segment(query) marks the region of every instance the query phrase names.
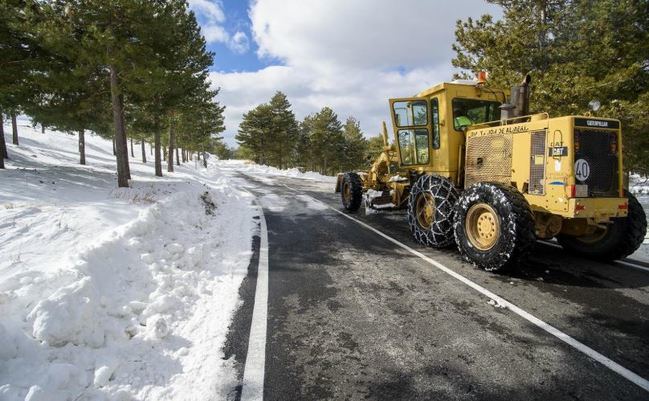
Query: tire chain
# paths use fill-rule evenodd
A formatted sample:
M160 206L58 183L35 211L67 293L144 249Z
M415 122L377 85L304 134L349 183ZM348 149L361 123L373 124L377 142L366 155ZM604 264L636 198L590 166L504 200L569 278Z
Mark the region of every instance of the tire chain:
M451 182L443 177L431 175L426 175L419 178L411 190L408 202L408 221L410 230L414 237L419 243L436 248L443 248L454 244L453 225L455 210L455 205L459 196L457 191ZM415 214L416 202L417 195L421 193L428 193L433 196L435 203L435 218L432 223L430 230L425 230L419 227Z

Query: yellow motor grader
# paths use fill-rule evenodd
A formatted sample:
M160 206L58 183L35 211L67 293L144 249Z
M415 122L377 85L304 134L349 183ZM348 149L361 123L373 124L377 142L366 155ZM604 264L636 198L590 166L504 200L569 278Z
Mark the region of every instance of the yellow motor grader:
M528 113L530 76L512 89L508 100L505 91L489 87L483 73L475 80L436 84L413 97L389 99L395 141L390 145L385 121L382 128L384 149L368 171L340 173L335 190L341 193L343 207L352 213L362 207L370 209L407 209L408 222L415 241L438 249L456 245L464 259L490 271L516 267L528 257L537 239L556 239L566 250L592 258L611 260L624 257L634 252L643 241L647 227L646 216L637 199L623 188L622 138L620 121L589 116L568 116L552 118L546 113Z

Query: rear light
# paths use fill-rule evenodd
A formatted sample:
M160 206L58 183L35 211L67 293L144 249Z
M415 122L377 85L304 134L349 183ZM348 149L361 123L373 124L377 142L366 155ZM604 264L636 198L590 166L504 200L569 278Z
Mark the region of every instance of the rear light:
M575 132L574 139L574 149L575 153L579 152L580 148L580 136L578 132Z
M610 153L613 154L617 154L617 135L615 134L611 134L610 139Z
M628 204L626 201L625 203L618 205L618 209L623 210L627 210L628 208Z
M576 203L575 210L578 211L576 212L581 211L586 209L585 205L582 205L578 203L577 205Z
M569 198L585 198L589 196L588 189L588 185L569 185L568 188L570 194Z

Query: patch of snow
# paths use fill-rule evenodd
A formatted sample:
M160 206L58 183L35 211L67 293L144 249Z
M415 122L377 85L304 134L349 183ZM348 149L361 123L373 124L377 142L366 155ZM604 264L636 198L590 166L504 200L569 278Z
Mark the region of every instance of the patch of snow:
M635 195L642 206L649 220L649 177L645 177L635 174L630 174L629 183L629 191ZM629 256L628 258L649 262L649 234L646 234L643 243L635 253Z
M307 208L313 210L317 211L321 211L328 210L330 206L328 206L322 202L310 196L306 195L297 195L296 198L300 200L306 204Z
M238 291L251 257L251 238L258 226L253 217L258 213L250 195L237 185L212 157L206 169L189 163L163 178L153 177L153 163L141 164L139 146L131 163L132 189L117 189L111 142L86 134L87 167L78 165L77 137L59 132L37 130L23 124L19 127L20 146L12 146L9 126L4 126L10 159L5 170L0 172L4 190L0 192L0 280L0 400L204 400L225 399L238 383L233 359L223 360L223 347L229 323L239 303Z
M240 172L253 176L263 182L271 184L273 183L272 179L267 178L275 176L297 178L308 180L335 184L336 180L336 176L325 176L313 171L301 172L298 168L280 169L274 167L263 165L259 165L249 161L237 160L223 160L221 163L222 168L228 167L233 168Z

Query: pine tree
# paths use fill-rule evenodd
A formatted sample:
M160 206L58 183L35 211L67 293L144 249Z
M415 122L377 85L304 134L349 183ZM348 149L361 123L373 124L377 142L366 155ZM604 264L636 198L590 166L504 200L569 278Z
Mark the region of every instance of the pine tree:
M15 121L16 115L27 103L29 95L29 77L32 70L39 61L42 54L41 48L31 32L31 20L39 8L37 3L31 1L17 0L5 0L0 2L0 114L9 115L12 122L12 139L14 144L18 145L18 137L17 126ZM0 151L4 154L4 158L8 158L4 134L0 139Z
M644 115L649 107L649 63L646 58L649 53L649 3L645 0L489 0L503 7L503 17L497 21L487 15L478 20L458 21L456 28L455 58L453 64L465 71L488 70L494 86L507 87L520 81L524 73L531 72L534 78L531 101L532 109L549 112L551 116L587 113L589 100L598 99L603 105L597 116L619 118L623 122L625 161L629 169L649 175L649 140L646 135L649 125Z
M254 162L261 164L267 164L270 156L268 150L272 143L272 138L270 129L272 122L272 108L267 104L261 104L243 115L243 119L239 127L238 132L235 138L244 152L247 152Z
M381 135L379 135L370 137L367 141L367 146L365 156L365 160L369 160L370 162L377 158L383 151L384 146L383 139Z
M272 165L282 169L287 167L296 144L295 142L298 134L298 125L286 95L279 91L269 101L270 111L272 115L271 124L269 135L270 144L269 148L271 152L273 161Z
M350 116L343 127L344 147L342 171L354 170L364 166L364 158L368 148L367 140L365 139L361 130L359 121Z
M338 171L342 171L344 144L344 137L342 131L342 126L335 112L328 107L323 107L321 111L305 119L304 124L309 133L309 141L311 149L311 159L314 166L323 174L332 174Z

